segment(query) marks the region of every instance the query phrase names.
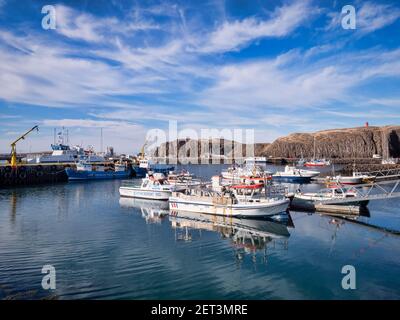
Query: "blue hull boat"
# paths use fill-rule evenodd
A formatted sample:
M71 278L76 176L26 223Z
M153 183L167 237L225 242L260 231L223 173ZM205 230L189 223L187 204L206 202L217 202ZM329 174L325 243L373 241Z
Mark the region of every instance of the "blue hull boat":
M175 167L174 166L159 164L154 164L156 165L151 165L149 169L147 168L142 167L138 166L137 165L132 167L134 172L134 176L139 177L145 177L148 172L150 171L154 173L161 173L167 176L170 171L174 171Z
M83 171L78 171L74 169L70 168L66 168L65 170L69 180L93 180L116 179L124 179L129 178L130 174L130 170L122 171L91 171L87 170Z
M287 177L283 176L273 176L273 179L276 180L290 182L310 182L312 178L313 177L295 177L291 176Z
M134 174L135 177L141 177L141 178L145 177L147 173L147 169L145 168L143 168L139 166L132 166L132 167Z

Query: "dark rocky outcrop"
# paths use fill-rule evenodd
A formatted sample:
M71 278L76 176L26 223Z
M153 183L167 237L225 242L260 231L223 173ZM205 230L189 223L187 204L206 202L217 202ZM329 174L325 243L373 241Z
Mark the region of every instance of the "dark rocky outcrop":
M284 137L279 138L272 143L258 150L262 150L258 155L270 156L274 157L297 158L303 156L307 158L313 157L314 153L314 138L315 140L315 153L316 157L336 158L371 158L373 154L381 154L384 158L391 157L400 157L400 126L386 126L382 127L366 127L326 130L313 133L294 133Z

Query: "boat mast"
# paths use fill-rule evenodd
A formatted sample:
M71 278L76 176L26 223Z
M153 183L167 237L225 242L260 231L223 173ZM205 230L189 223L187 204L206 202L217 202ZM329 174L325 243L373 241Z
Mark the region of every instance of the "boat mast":
M314 134L314 139L313 144L314 142L313 150L314 148L313 154L313 158L315 161L316 157L316 138Z

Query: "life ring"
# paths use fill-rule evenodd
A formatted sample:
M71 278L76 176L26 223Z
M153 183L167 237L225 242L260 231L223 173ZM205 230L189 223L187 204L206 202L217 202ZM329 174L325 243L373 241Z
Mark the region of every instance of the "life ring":
M19 176L20 179L26 179L26 175L27 176L25 171L24 171L20 173Z
M39 171L37 171L36 174L37 177L39 177L43 176L43 172Z

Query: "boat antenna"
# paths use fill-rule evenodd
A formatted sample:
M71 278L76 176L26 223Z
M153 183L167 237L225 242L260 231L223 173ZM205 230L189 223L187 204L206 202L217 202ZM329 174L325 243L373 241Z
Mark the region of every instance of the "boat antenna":
M103 151L103 128L99 128L101 129L100 136L101 134L100 149L101 154Z

